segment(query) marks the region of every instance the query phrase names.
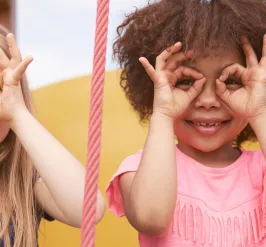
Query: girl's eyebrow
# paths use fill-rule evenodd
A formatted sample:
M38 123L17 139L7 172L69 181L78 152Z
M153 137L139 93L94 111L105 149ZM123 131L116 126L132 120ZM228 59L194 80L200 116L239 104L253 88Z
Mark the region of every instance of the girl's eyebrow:
M199 73L201 73L197 68L193 66L188 64L189 65L184 65L186 66L193 69ZM231 63L226 65L220 70L222 71L226 68L236 63Z

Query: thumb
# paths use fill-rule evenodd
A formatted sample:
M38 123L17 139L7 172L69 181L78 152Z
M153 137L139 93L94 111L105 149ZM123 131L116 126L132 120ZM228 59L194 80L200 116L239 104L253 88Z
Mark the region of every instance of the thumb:
M26 71L26 70L29 65L33 60L34 59L30 56L26 57L13 71L13 78L14 78L13 83L15 86L19 86L18 85L23 75Z
M231 93L227 88L225 84L226 83L224 83L218 79L216 81L216 91L217 97L218 95L220 99L226 103L230 102L229 101L229 99L231 95Z
M190 102L194 100L201 92L204 84L205 84L206 80L205 76L204 78L201 79L196 81L195 82L192 87L191 86L187 92L187 94L190 100Z

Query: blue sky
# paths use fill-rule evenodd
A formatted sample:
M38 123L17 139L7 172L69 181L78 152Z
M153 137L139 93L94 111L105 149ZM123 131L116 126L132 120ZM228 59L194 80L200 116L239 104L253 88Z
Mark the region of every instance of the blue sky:
M94 38L96 11L97 0L17 0L16 7L16 36L23 55L33 55L34 61L28 69L27 74L29 78L30 86L33 89L52 83L66 79L89 74L92 72L92 62ZM122 20L125 14L134 10L134 6L140 7L147 4L148 0L110 0L109 33L108 38L107 61L107 70L113 70L117 68L116 63L112 61L111 45L116 35L115 31L117 26Z

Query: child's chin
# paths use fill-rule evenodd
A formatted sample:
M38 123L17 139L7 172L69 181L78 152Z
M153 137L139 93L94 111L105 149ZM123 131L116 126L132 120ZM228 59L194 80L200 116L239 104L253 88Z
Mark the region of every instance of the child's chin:
M198 143L193 143L192 146L196 149L202 152L203 152L207 153L212 152L218 149L223 146L221 143L216 143L218 142L214 143L209 141L210 142L206 141L208 142Z

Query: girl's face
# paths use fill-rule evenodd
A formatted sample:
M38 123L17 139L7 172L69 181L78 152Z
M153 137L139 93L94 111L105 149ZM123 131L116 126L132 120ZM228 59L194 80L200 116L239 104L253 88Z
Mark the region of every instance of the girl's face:
M216 150L226 144L231 143L234 138L246 127L247 121L243 118L235 114L228 106L224 104L216 94L216 82L224 68L235 63L243 64L243 60L240 53L236 51L230 51L229 49L226 51L222 51L216 56L200 57L192 61L188 61L183 64L186 66L192 68L198 71L207 78L202 91L198 96L191 104L183 116L175 121L174 129L179 142L190 146L198 150L205 152L210 152ZM241 86L241 82L240 78L236 78L232 76L228 78L226 83L229 90L238 90ZM193 78L184 78L188 84L186 85L182 83L182 89L187 90Z

